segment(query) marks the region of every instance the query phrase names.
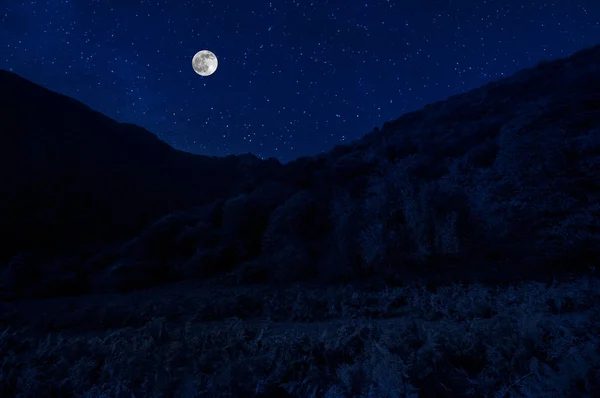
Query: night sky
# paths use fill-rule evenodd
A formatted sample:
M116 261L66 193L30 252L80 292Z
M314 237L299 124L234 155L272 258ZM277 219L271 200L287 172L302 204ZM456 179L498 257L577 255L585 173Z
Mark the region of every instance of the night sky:
M251 152L263 158L273 156L284 161L325 151L340 143L354 140L404 113L460 92L467 91L526 67L534 66L540 60L567 56L580 49L600 43L600 0L437 0L295 0L138 1L134 0L2 0L0 7L0 66L46 87L75 98L114 119L143 126L174 147L195 153L219 156ZM212 76L202 77L192 70L192 56L202 48L214 52L220 64Z

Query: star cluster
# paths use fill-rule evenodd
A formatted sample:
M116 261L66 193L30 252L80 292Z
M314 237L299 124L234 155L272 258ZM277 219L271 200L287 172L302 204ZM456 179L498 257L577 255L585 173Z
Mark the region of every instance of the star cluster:
M0 68L11 70L39 84L72 97L117 120L142 125L179 150L218 156L251 152L263 158L274 157L286 161L324 151L340 143L358 138L379 125L424 105L476 87L547 59L562 57L600 42L600 3L596 0L431 0L409 1L387 0L208 0L4 0L0 9ZM215 74L204 78L193 71L191 61L194 54L203 48L215 52L220 64Z

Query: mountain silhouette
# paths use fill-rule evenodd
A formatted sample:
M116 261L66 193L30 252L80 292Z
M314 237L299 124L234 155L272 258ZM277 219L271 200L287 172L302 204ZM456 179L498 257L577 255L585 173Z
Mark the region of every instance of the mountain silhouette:
M312 157L304 157L285 164L248 155L219 158L191 154L173 149L153 134L135 125L118 123L72 99L43 88L7 71L0 71L0 105L3 109L0 184L3 190L0 207L5 297L43 296L145 288L171 281L217 276L228 283L317 281L325 283L372 280L387 283L405 283L416 280L436 284L459 280L502 281L545 278L588 271L600 257L600 45L559 60L548 61L482 87L430 105L386 123L355 142Z
M249 155L220 158L196 155L176 150L149 132L135 125L117 122L70 98L43 88L7 71L0 71L0 105L3 110L0 156L2 160L0 179L3 191L0 201L2 210L1 234L4 238L3 259L18 252L34 251L43 254L57 254L78 244L103 243L130 236L158 217L176 209L183 209L235 194L259 159Z

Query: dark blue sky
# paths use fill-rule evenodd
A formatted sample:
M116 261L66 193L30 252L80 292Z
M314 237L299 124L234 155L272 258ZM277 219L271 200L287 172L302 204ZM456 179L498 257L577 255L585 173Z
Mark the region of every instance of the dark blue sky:
M117 0L3 0L0 6L0 68L9 69L37 83L70 96L115 119L142 125L178 149L217 156L250 152L265 158L273 155L283 161L322 152L342 142L353 140L401 114L536 64L539 60L566 56L582 48L600 43L600 0L487 0L329 0L217 0L213 1ZM202 48L215 52L220 64L215 74L203 78L192 71L191 58Z

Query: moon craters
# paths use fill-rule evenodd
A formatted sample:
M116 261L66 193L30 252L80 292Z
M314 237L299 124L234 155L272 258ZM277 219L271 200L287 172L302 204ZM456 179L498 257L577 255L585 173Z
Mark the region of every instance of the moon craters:
M203 50L196 53L193 58L192 63L193 68L196 73L202 76L208 76L212 74L216 71L218 64L217 58L213 52L207 50Z

